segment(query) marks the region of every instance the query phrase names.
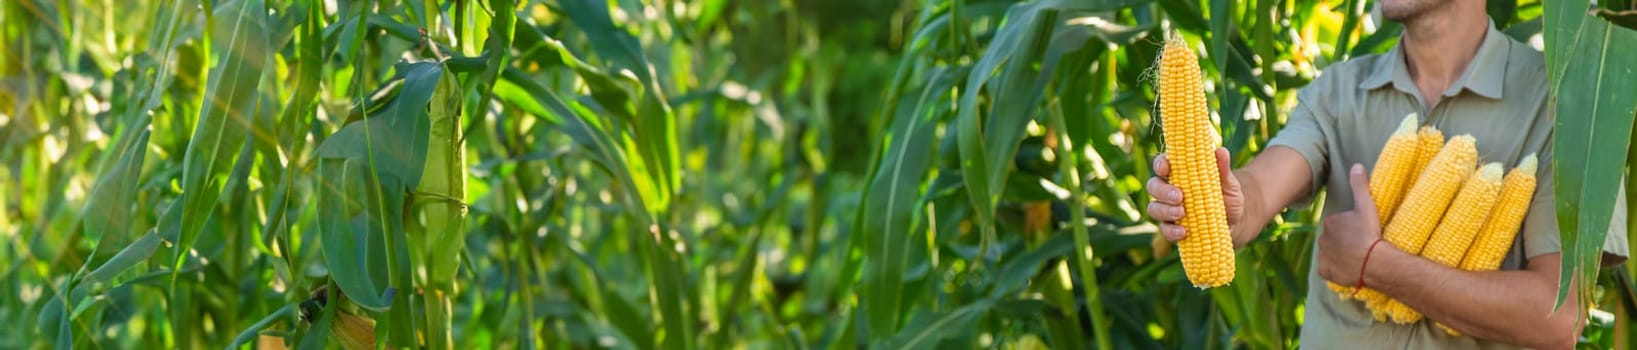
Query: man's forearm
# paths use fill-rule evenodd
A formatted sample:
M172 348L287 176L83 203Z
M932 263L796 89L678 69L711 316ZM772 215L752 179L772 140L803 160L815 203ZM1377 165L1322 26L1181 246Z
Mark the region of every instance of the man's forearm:
M1568 298L1557 312L1551 312L1556 295L1557 265L1545 256L1530 260L1530 264L1537 269L1478 272L1460 270L1422 258L1387 245L1376 247L1366 267L1366 284L1421 312L1429 320L1440 322L1470 336L1536 348L1555 348L1572 347L1579 328L1577 319L1579 306L1574 298Z
M1234 171L1234 177L1239 180L1240 191L1243 197L1243 211L1230 228L1236 248L1244 246L1255 239L1265 226L1289 204L1306 195L1314 179L1306 160L1302 155L1290 147L1282 146L1272 146L1256 156L1250 163Z
M1240 169L1234 171L1235 175L1241 182L1241 188L1244 198L1244 211L1239 221L1230 228L1235 248L1243 247L1255 239L1265 226L1282 210L1282 206L1277 208L1272 204L1267 202L1263 186L1252 169Z

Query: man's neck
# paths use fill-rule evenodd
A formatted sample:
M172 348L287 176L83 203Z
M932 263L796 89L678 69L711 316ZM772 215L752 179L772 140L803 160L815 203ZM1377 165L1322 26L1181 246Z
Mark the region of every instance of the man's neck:
M1457 81L1475 56L1487 33L1488 19L1481 2L1457 1L1412 19L1405 21L1405 33L1400 44L1403 50L1410 75L1418 87L1428 110L1436 106L1445 90ZM1479 6L1475 9L1460 8L1464 6Z

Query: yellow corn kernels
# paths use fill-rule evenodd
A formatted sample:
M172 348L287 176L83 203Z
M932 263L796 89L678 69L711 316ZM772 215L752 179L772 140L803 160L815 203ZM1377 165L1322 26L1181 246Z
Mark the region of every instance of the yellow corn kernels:
M1445 139L1441 131L1435 127L1431 126L1422 126L1418 132L1417 157L1411 175L1412 181L1423 172L1432 159L1443 148Z
M1197 58L1178 35L1174 35L1166 44L1159 63L1159 101L1166 151L1171 170L1170 181L1183 192L1184 216L1178 223L1186 230L1186 237L1178 242L1180 256L1187 277L1197 287L1206 288L1224 285L1232 281L1235 273L1235 259L1231 235L1227 224L1220 175L1215 156L1218 138L1211 123Z
M1354 291L1352 288L1348 287L1332 282L1326 281L1327 287L1337 294L1342 300L1349 300L1353 299L1353 295Z

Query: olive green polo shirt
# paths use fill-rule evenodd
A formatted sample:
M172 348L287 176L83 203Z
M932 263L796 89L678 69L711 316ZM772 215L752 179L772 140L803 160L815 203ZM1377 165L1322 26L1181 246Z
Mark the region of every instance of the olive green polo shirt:
M1491 25L1478 51L1457 82L1444 91L1440 103L1429 110L1407 69L1401 47L1396 46L1387 54L1364 56L1330 66L1298 93L1298 103L1284 127L1268 144L1292 148L1307 160L1315 182L1309 194L1328 187L1322 212L1326 215L1353 210L1348 167L1357 162L1372 168L1384 144L1406 114L1418 113L1424 125L1434 125L1448 137L1465 134L1475 136L1481 164L1498 161L1509 171L1529 153L1539 154L1538 185L1526 219L1502 269L1523 269L1527 258L1560 251L1552 185L1552 155L1553 119L1548 98L1548 82L1543 55L1525 44L1513 40ZM1326 286L1316 269L1310 269L1301 340L1303 349L1506 349L1512 346L1465 337L1450 337L1426 320L1409 326L1375 322L1361 302L1342 300ZM1618 203L1604 251L1620 259L1627 256L1625 207L1623 194Z

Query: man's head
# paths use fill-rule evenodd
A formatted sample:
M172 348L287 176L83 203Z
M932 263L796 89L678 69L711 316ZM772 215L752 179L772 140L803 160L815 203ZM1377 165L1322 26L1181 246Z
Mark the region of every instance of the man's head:
M1380 4L1383 17L1389 20L1400 22L1404 22L1415 19L1425 14L1433 12L1452 3L1458 2L1460 0L1383 0Z

